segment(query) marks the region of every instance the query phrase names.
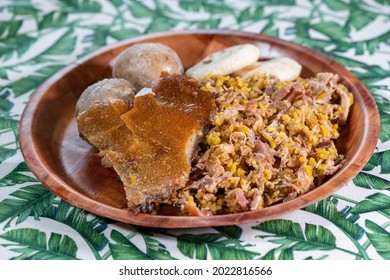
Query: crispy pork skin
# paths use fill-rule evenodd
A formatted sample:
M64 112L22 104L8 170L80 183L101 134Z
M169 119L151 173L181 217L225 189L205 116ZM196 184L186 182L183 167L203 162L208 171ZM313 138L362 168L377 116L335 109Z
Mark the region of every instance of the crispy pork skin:
M153 89L153 93L135 97L133 108L125 107L123 100L104 100L92 104L88 110L80 114L77 120L80 133L90 143L99 149L104 165L113 168L118 174L124 185L129 208L137 211L152 212L155 204L170 202L177 189L184 187L188 180L191 169L191 160L196 147L205 130L209 124L209 117L215 106L209 92L201 90L198 81L188 76L177 74L169 75L164 73L159 82Z

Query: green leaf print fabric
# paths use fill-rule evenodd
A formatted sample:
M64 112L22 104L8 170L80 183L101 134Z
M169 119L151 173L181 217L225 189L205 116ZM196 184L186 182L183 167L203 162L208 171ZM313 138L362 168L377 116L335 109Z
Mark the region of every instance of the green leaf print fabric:
M310 259L390 259L390 44L390 3L386 0L329 0L241 1L219 0L209 1L165 0L78 0L36 1L0 1L0 259L99 259L160 260L211 259L215 260ZM71 205L52 194L32 174L22 158L18 141L18 124L24 108L34 90L47 79L65 66L101 47L136 36L163 31L197 29L239 30L271 35L309 47L325 54L347 67L369 89L377 104L381 119L380 137L373 155L362 171L344 187L330 197L300 210L266 221L231 226L188 229L163 229L134 226L99 217Z

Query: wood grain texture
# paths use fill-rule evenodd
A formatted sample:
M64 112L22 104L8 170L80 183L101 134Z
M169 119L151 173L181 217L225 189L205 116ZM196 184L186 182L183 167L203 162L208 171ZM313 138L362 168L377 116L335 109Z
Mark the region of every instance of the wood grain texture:
M230 31L182 31L155 34L135 38L101 49L63 69L40 86L31 97L23 113L19 128L19 139L22 153L26 162L36 177L49 189L63 199L74 205L97 215L123 222L144 226L167 228L183 228L230 225L266 220L301 208L323 199L333 193L355 177L368 161L373 152L378 140L379 130L379 115L374 99L364 85L345 68L341 65L323 54L296 44L265 35ZM355 96L355 102L352 107L347 125L342 128L341 135L336 144L340 152L345 154L346 162L340 171L318 188L291 201L255 211L242 213L207 217L194 217L163 215L134 214L125 209L126 202L123 187L115 172L103 167L95 154L96 150L88 145L80 139L76 125L74 113L77 99L86 87L97 81L111 76L112 66L116 56L129 45L141 42L158 42L173 48L181 58L186 69L207 55L223 48L242 43L251 43L260 47L261 59L265 59L282 56L293 58L303 65L302 77L312 77L318 72L332 72L340 75L342 81Z

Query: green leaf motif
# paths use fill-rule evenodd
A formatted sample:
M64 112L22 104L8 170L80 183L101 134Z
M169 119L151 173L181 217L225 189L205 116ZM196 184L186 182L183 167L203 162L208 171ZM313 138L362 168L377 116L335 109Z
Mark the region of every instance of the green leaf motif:
M374 0L377 2L384 5L390 5L390 0Z
M237 20L240 23L248 21L252 21L258 19L259 17L260 19L263 14L264 10L262 6L259 6L255 7L249 7L245 9L240 12L238 17Z
M178 236L178 241L177 246L180 251L186 256L190 258L200 259L203 260L207 259L207 244L214 242L221 238L222 236L221 234L210 233L206 234L198 234L200 235L184 234Z
M360 214L361 213L366 213L376 211L380 211L384 213L390 217L390 196L381 193L377 193L369 196L364 200L355 205L356 206L352 209L352 213Z
M240 238L243 231L241 227L233 225L232 226L228 226L214 227L214 229L225 236L225 237L233 239L238 239Z
M62 68L63 68L63 65L52 65L43 68L36 72L36 74L28 76L29 77L24 77L16 81L15 81L8 85L12 90L15 96L18 97L27 93L29 93L36 89L39 86L48 78L53 74Z
M276 36L275 37L279 36L279 31L276 27L276 26L273 21L274 20L270 20L264 27L261 32L262 33L272 36Z
M343 11L348 10L350 9L349 5L345 3L341 0L323 0L323 1L331 10L336 11Z
M118 260L152 260L152 258L143 252L125 237L123 234L116 230L112 230L111 234L111 238L117 243L109 243L109 246L113 259Z
M150 25L147 27L146 32L149 33L159 32L172 29L177 23L177 21L169 18L159 17L154 17Z
M84 12L91 13L100 12L101 10L101 6L97 1L93 0L60 0L58 1L62 2L65 7L67 6L71 8L72 11L77 12Z
M372 170L379 165L379 155L375 153L371 156L371 158L370 159L363 169L365 171L370 171Z
M8 85L12 90L15 96L18 97L24 94L31 92L39 86L45 79L47 78L43 76L39 76L33 75L29 77L25 77L13 82L12 83Z
M196 1L180 0L179 3L179 7L186 11L194 12L198 12L200 11L202 6L200 1Z
M8 75L6 70L2 68L0 68L0 79L8 79ZM0 104L0 108L2 107ZM2 100L1 98L0 100Z
M113 259L120 260L118 259L125 260L174 260L170 253L162 243L158 240L152 237L148 234L142 233L142 228L140 234L142 236L146 246L146 254L142 251L129 240L134 237L136 233L131 234L128 238L118 231L112 229L111 238L117 243L109 243L110 250L112 255Z
M70 30L64 35L48 49L45 51L43 55L63 55L70 54L74 51L77 39L75 35L74 34L73 30Z
M0 96L0 127L2 127L0 130L6 128L10 127L12 128L17 128L18 125L17 124L5 125L2 123L4 121L1 119L8 119L10 118L8 114L8 112L12 109L14 105L8 98L11 94L10 90L5 88L1 89L1 86L0 88L0 92L2 92ZM3 69L0 69L0 76L1 74L1 73ZM4 117L2 116L1 115L4 114ZM7 77L4 78L7 79Z
M373 13L368 13L367 11L358 9L354 8L356 9L351 9L351 12L347 22L347 24L349 24L356 28L358 30L359 30L366 26L371 22L377 17L377 15Z
M0 187L7 186L12 186L18 184L26 183L31 182L38 182L38 180L34 177L29 176L24 174L26 172L30 172L25 162L22 162L11 172L2 178L0 180Z
M297 3L296 2L295 0L270 0L266 1L260 1L264 3L264 5L273 6L293 6Z
M16 154L17 150L18 149L14 149L6 148L2 146L0 146L0 163L11 157Z
M356 51L356 54L360 54L360 55L364 53L364 51L368 51L370 55L375 53L375 52L380 46L382 44L390 45L390 31L382 35L374 38L362 41L358 41L353 43L352 45L353 45ZM380 69L380 68L381 67L377 68Z
M208 2L206 1L202 3L202 5L204 10L212 15L231 14L235 13L233 8L227 5L223 2Z
M390 150L387 150L381 154L382 158L381 159L381 173L386 174L390 174Z
M67 20L67 13L50 12L42 17L38 24L38 30L42 30L48 28L58 28L62 27Z
M148 235L143 235L147 250L146 254L152 258L152 259L159 260L173 260L176 258L173 258L167 250L164 244Z
M301 225L290 220L278 219L264 222L252 228L254 229L273 234L274 239L270 242L287 245L295 250L301 251L314 250L333 250L336 246L336 238L329 230L321 226L317 226L313 224L305 224L305 231L303 232Z
M9 227L11 221L17 218L16 225L26 220L28 216L33 215L37 219L44 214L50 208L53 201L56 196L41 185L36 184L20 188L20 189L9 195L18 199L7 198L0 202L0 223L9 220L4 227L5 228Z
M346 28L344 28L337 23L332 21L328 22L323 21L319 23L311 25L311 28L333 39L341 40L345 39L349 37L349 30Z
M329 54L327 55L331 57L340 63L344 65L349 68L356 67L366 67L367 65L362 62L346 57L339 55L331 53L327 53Z
M259 254L246 249L246 246L241 245L241 241L234 239L221 239L224 235L217 233L208 233L204 234L183 234L176 237L178 241L177 246L181 253L190 258L200 259L203 260L207 259L207 252L209 252L212 259L235 260L248 260L253 259L259 256Z
M40 11L27 3L18 3L16 4L7 6L8 11L15 15L20 15L24 16L29 15L34 15L38 13Z
M318 215L325 218L330 221L347 234L353 239L358 240L363 236L364 230L358 225L350 221L341 215L337 210L336 206L332 202L331 203L329 197L319 202L304 208L305 211Z
M72 206L68 203L62 200L61 200L55 213L54 219L59 222L61 222L68 225L77 231L84 239L95 251L99 251L103 249L108 242L107 238L99 231L94 228L99 225L92 226L92 224L88 222L87 217L88 214L83 210L79 208Z
M293 248L288 248L283 250L282 250L278 258L280 260L294 260L294 257Z
M9 38L10 38L16 35L22 25L23 21L19 20L13 20L13 21L6 22L8 21L1 21L0 24L0 38L4 39Z
M390 181L387 180L379 177L375 175L364 172L360 172L353 180L354 184L360 187L362 187L368 189L375 189L380 190L389 189L390 187Z
M216 19L211 19L198 22L197 24L197 28L200 29L213 29L218 28L219 24L220 24L221 20L220 18L214 18Z
M120 29L122 30L112 31L109 34L109 35L114 38L118 40L122 40L130 38L136 36L140 35L139 31L135 29Z
M18 57L21 57L30 47L36 39L25 34L21 34L19 35L13 36L9 38L2 40L2 42L0 45L0 56L4 61L8 60L16 53Z
M69 260L76 259L77 250L77 246L73 239L72 239L66 235L62 235L55 233L51 233L49 240L47 241L46 233L42 232L37 229L25 228L11 230L0 235L0 238L13 243L11 244L0 244L6 247L17 247L10 250L21 254L12 259L27 260Z
M390 233L380 226L373 222L369 220L366 220L365 225L368 229L372 231L371 233L369 232L366 233L368 238L378 253L380 255L385 259L390 260Z
M379 139L383 142L389 141L390 139L390 114L384 113L380 113L380 130Z
M366 85L370 85L384 79L388 77L388 70L385 69L377 65L373 65L369 66L365 65L367 66L362 67L361 71L351 71ZM389 34L390 36L390 31Z
M144 18L151 17L155 16L155 11L154 11L142 3L142 1L131 1L129 4L129 10L135 18Z
M218 242L214 242L207 245L210 253L211 258L215 260L250 260L255 259L259 257L259 253L252 251L245 248L249 246L243 246L241 243L242 241L234 239L226 239L224 240L219 240Z
M263 260L276 260L276 249L272 249L268 251L265 255L260 258Z
M18 128L18 121L13 119L9 116L0 116L0 130L3 129L11 128L15 129Z

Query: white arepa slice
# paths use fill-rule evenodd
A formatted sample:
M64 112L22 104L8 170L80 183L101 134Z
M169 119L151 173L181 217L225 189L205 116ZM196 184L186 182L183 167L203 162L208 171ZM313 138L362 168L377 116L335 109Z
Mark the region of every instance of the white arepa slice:
M232 73L249 65L254 63L258 60L260 52L258 47L252 44L239 44L241 45L236 45L211 54L195 65L187 70L185 74L192 76L201 82L208 74L227 75Z
M234 73L234 76L239 76L243 79L246 79L256 74L261 75L261 74L277 76L281 81L290 81L294 80L299 77L302 69L302 67L299 63L294 60L287 57L282 57L280 58L276 58L264 61L257 62L242 69Z

